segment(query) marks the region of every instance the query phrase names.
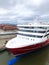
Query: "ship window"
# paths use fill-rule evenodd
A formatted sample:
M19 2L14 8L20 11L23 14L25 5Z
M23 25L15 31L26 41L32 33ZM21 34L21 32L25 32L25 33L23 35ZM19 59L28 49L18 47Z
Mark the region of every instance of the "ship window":
M27 26L29 27L23 26L19 26L19 28L34 28L36 27L31 27Z
M31 40L32 40L32 39L31 38Z
M47 27L46 27L40 27L38 28L47 29Z

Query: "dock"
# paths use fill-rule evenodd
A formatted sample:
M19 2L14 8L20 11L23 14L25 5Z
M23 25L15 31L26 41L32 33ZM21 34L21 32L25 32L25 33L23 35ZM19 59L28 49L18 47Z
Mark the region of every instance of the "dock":
M0 24L0 51L6 49L5 46L8 41L13 38L16 37L16 33L17 27L14 25L4 24Z

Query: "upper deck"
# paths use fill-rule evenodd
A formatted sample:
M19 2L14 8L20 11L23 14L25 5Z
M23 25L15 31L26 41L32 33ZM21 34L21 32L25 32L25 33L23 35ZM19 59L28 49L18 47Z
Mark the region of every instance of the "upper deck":
M35 22L32 23L20 25L16 25L19 27L33 27L31 26L36 27L49 27L49 24L47 23Z

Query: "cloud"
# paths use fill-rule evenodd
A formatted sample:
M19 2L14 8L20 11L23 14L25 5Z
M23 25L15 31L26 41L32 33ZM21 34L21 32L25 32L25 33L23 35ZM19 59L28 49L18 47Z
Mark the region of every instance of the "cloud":
M49 0L0 0L0 22L5 22L6 21L10 23L10 21L13 21L14 24L16 21L17 23L25 23L26 22L34 21L35 19L38 19L39 20L40 19L41 21L43 21L43 18L46 18L46 20L48 20L47 17L49 17L49 16L46 15L49 14L49 7L48 6L49 6ZM42 20L41 19L42 19ZM20 21L21 21L21 22ZM12 23L12 22L11 22Z

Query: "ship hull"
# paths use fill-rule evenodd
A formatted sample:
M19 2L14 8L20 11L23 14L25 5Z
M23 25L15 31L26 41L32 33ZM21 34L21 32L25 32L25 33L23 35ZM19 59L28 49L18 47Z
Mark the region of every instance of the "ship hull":
M49 43L49 39L47 39L47 40L41 43L40 43L33 45L23 47L19 48L8 48L8 49L12 54L16 56L19 55L26 53L33 51L35 51L37 49L47 46Z

